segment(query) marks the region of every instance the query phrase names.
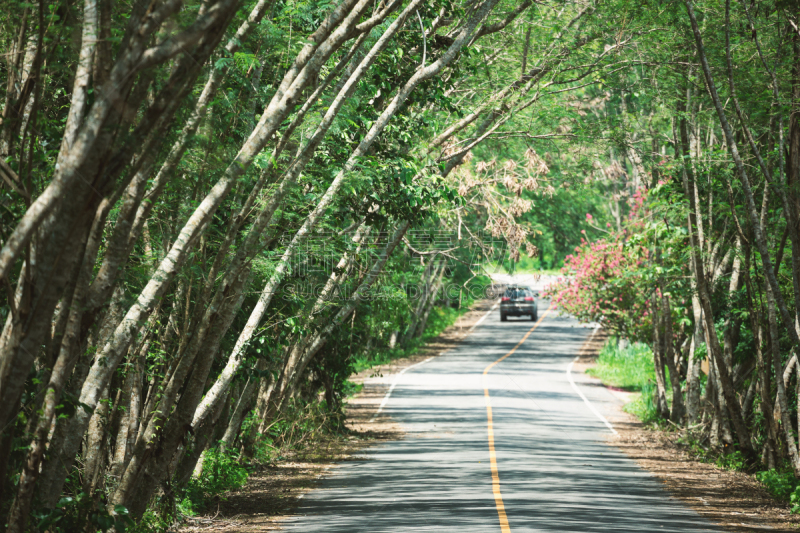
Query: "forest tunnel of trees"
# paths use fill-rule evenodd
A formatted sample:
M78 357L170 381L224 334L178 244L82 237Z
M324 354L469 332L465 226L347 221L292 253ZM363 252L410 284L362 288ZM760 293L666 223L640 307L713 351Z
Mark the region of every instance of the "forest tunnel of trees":
M359 357L414 346L432 325L483 296L486 264L511 263L565 271L568 275L551 290L562 309L626 338L653 346L659 415L680 426L702 427L711 446L735 450L750 463L800 472L800 188L800 3L796 0L457 0L8 0L1 11L0 234L0 523L7 532L164 530L178 517L180 500L210 460L246 461L274 437L274 428L307 412L321 412L332 431L342 423L342 404Z

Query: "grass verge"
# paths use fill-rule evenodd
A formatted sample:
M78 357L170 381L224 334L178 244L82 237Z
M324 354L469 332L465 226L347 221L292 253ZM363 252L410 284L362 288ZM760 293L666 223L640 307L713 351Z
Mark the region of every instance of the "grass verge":
M617 338L610 338L601 350L594 368L588 369L586 373L600 379L604 384L636 393L631 401L623 407L625 411L639 418L643 423L657 426L658 418L656 407L655 375L652 351L649 346L639 343L631 344L621 347ZM800 513L800 483L787 463L778 469L760 471L755 473L755 478L778 500L792 503L791 513ZM678 439L678 443L686 447L694 457L703 462L715 464L718 468L735 471L752 473L752 465L748 465L740 451L727 452L709 449L700 445L690 431L684 436ZM671 402L671 390L667 390L668 402Z
M636 393L631 401L623 407L625 411L637 417L644 423L651 423L657 419L657 414L655 398L655 376L652 350L647 345L639 343L627 344L622 346L618 339L613 337L608 339L599 354L595 367L587 370L588 374L601 380L604 384L619 388L627 391Z

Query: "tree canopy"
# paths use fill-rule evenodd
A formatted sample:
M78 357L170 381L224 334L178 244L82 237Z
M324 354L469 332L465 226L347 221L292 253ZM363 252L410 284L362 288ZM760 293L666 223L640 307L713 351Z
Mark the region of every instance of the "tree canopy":
M659 410L677 424L705 423L711 442L732 445L751 461L800 470L796 437L800 400L800 243L798 231L800 160L800 6L796 0L741 2L430 0L257 0L12 1L0 14L2 122L0 126L0 318L0 515L9 532L167 527L176 516L175 503L202 474L207 457L245 459L287 413L322 409L338 425L349 377L363 358L412 346L475 299L486 297L486 265L503 264L538 270L564 268L567 276L550 291L563 310L654 346ZM704 356L711 362L708 377L699 372Z

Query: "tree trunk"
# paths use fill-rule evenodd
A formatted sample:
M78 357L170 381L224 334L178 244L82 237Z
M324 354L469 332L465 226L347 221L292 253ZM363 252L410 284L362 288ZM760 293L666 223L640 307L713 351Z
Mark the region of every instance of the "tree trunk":
M435 254L430 260L423 273L422 278L422 292L419 296L420 298L415 310L412 315L412 320L400 344L405 346L416 336L416 332L425 308L430 297L434 274L434 265L437 263Z
M437 273L435 276L436 281L431 289L425 308L416 330L416 337L420 339L424 335L428 319L433 308L442 285L443 277L446 267L446 262L442 260Z
M264 380L255 379L251 376L248 380L237 402L233 413L228 423L224 434L221 440L221 446L224 448L232 448L240 432L243 421L250 409L259 389L259 384ZM266 371L266 360L260 359L256 369L260 372Z
M732 419L741 450L751 459L755 458L749 431L741 415L741 411L728 370L724 362L724 358L715 329L714 318L704 270L696 233L697 224L696 219L696 205L694 192L695 184L694 173L688 151L688 132L685 118L680 118L680 149L684 163L683 177L685 194L690 198L690 236L691 248L694 264L700 267L695 269L695 273L698 295L706 324L706 335L710 357L714 358L719 377L719 384Z
M664 339L663 337L664 348L662 352L668 369L670 374L670 380L673 393L672 410L671 408L670 420L678 425L682 424L685 412L681 388L681 377L674 358L672 336L673 337L670 298L665 293L662 297L662 319L664 323Z
M700 415L700 368L701 364L696 355L696 351L701 343L705 342L702 324L702 313L696 291L696 283L693 275L691 280L692 294L692 305L694 329L690 346L688 367L687 374L687 383L686 406L688 419L688 423L691 425L696 423ZM692 260L693 269L695 267Z
M666 387L665 360L663 350L664 343L662 338L663 334L661 330L661 314L658 308L659 305L654 294L652 306L653 340L653 347L657 393L657 408L658 416L663 419L669 419L670 414L666 396Z

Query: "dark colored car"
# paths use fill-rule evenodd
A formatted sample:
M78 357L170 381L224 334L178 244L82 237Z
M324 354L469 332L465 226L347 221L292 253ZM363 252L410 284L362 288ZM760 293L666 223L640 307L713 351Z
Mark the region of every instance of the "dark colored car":
M506 321L508 316L529 316L532 321L538 320L538 308L534 293L529 287L513 286L509 286L501 298L500 309L500 313L501 321Z

